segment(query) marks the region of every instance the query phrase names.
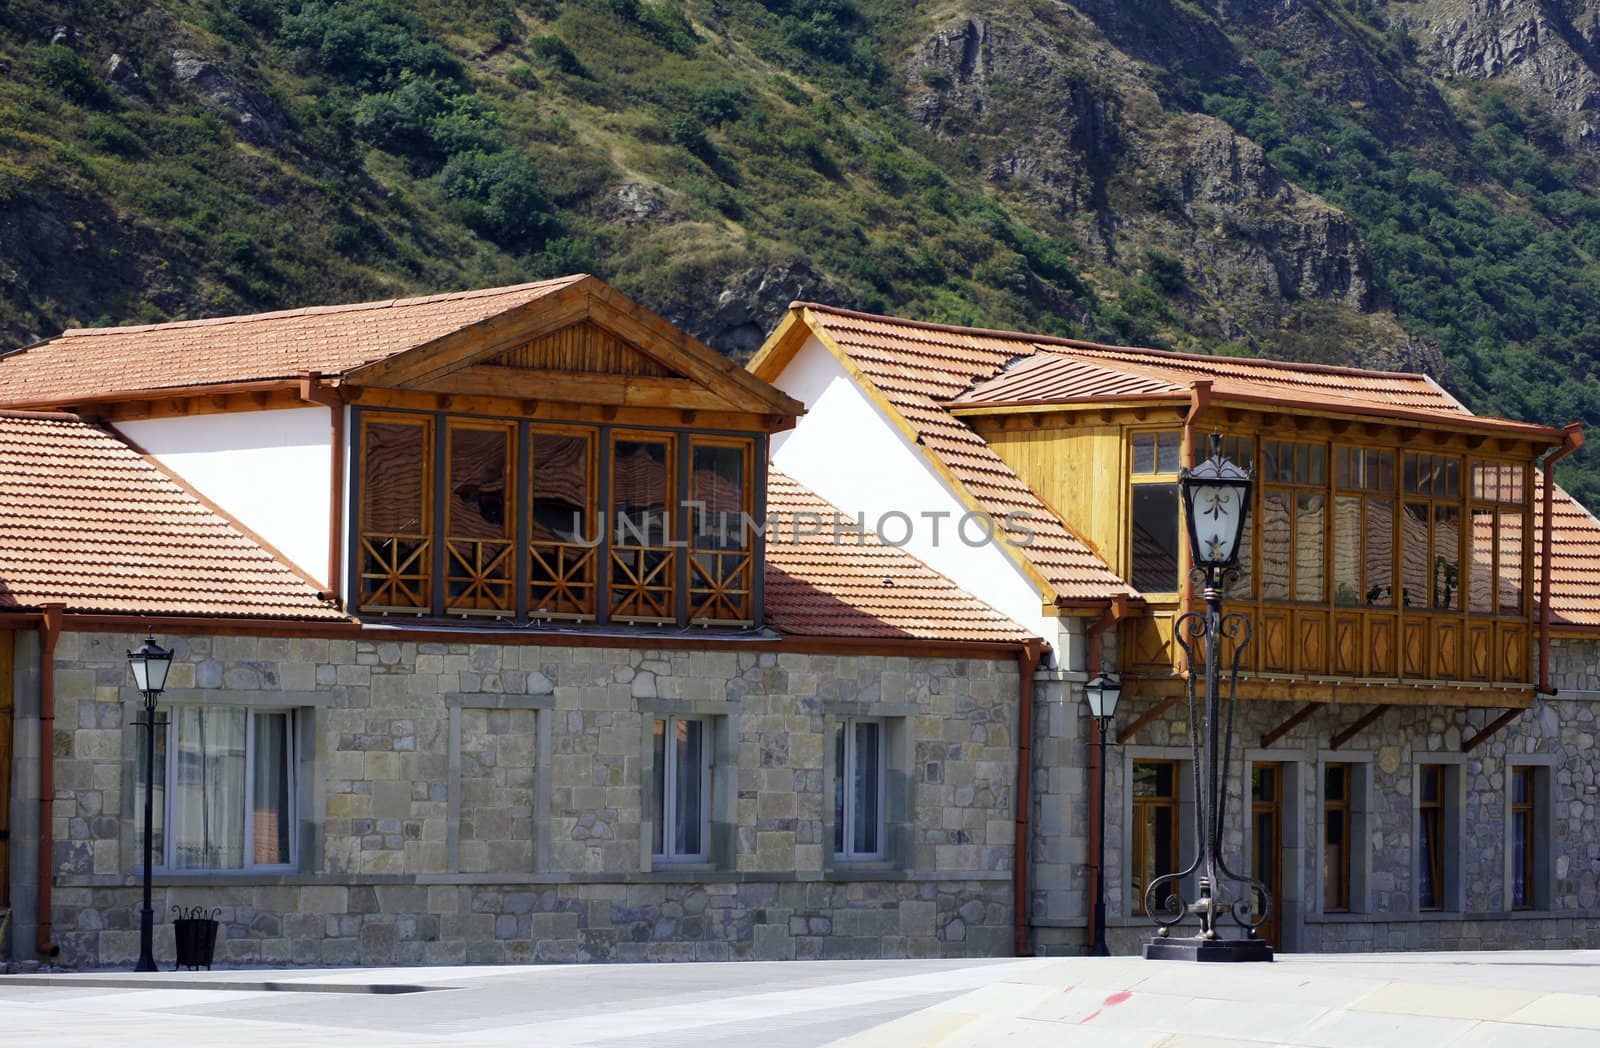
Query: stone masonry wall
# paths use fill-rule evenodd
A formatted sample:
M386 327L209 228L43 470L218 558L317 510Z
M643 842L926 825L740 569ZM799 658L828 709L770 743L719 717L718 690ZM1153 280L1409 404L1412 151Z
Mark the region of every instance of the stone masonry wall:
M1546 698L1466 755L1461 743L1500 714L1501 710L1395 706L1338 751L1329 749L1329 739L1371 708L1360 703L1322 708L1265 751L1259 747L1263 734L1277 727L1298 707L1292 702L1241 703L1236 732L1250 762L1282 762L1285 772L1283 937L1291 950L1312 951L1600 946L1600 866L1600 822L1593 818L1600 800L1593 749L1600 691L1573 691ZM1190 759L1187 707L1181 702L1123 747L1113 747L1108 766L1108 924L1113 952L1131 952L1154 931L1147 919L1131 915L1122 857L1128 807L1123 792L1128 767L1138 757ZM1365 783L1357 782L1368 867L1349 913L1323 914L1321 771L1327 762L1352 762ZM1447 855L1446 882L1460 885L1443 912L1419 911L1416 904L1415 771L1418 763L1444 763L1458 779L1460 844ZM1536 765L1548 786L1548 891L1533 911L1511 911L1506 806L1508 765ZM1224 848L1238 869L1248 846L1241 794L1248 782L1236 750ZM1578 678L1577 663L1597 661L1593 647L1567 651L1569 680ZM1126 700L1118 722L1129 724L1152 704ZM1181 847L1191 855L1192 817L1187 809L1179 826Z
M1360 704L1325 706L1265 751L1261 740L1299 707L1292 701L1241 704L1226 848L1236 868L1249 845L1240 794L1247 777L1238 760L1283 762L1285 790L1283 934L1287 947L1300 951L1600 947L1600 776L1593 753L1600 702L1600 641L1556 638L1552 646L1552 682L1558 690L1466 755L1461 743L1502 711L1443 707L1394 708L1335 752L1330 739L1372 707ZM1031 939L1036 952L1074 954L1085 951L1094 859L1090 845L1090 727L1083 705L1083 674L1047 670L1035 680L1034 821L1030 909ZM1184 795L1194 791L1187 706L1181 702L1124 745L1110 745L1107 766L1106 841L1108 936L1113 953L1133 953L1155 930L1147 918L1131 915L1124 851L1131 812L1123 787L1132 761L1143 758L1183 760ZM1415 904L1415 775L1418 762L1451 765L1458 780L1460 838L1446 874L1460 894L1444 912L1418 911ZM1351 762L1358 767L1359 812L1353 828L1366 848L1351 914L1323 914L1321 772L1328 762ZM1506 804L1507 766L1533 764L1546 787L1546 863L1535 910L1510 910ZM1180 807L1178 830L1184 856L1192 855L1193 808ZM1118 725L1128 726L1154 704L1129 698L1118 712ZM1115 666L1114 630L1103 638L1102 665Z
M300 862L293 873L157 873L158 958L172 961L169 906L221 908L221 962L311 964L994 955L1009 953L1017 680L1015 661L780 653L734 643L725 652L507 644L189 636L161 638L176 651L162 708L190 702L294 709L300 726ZM130 757L141 751L125 654L141 637L68 632L56 651L54 930L65 964L81 967L129 964L137 953L137 792ZM671 715L707 718L714 739L709 862L651 868L651 720ZM888 744L888 858L848 864L833 858L833 730L846 717L882 717Z

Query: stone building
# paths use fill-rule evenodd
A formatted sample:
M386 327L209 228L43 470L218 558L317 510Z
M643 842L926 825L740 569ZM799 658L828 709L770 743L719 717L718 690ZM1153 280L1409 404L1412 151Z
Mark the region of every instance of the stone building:
M1215 432L1227 457L1253 470L1257 480L1240 576L1227 587L1227 608L1248 618L1254 638L1242 651L1226 851L1234 865L1269 885L1276 904L1261 931L1280 950L1597 945L1595 701L1600 698L1600 524L1548 478L1552 464L1583 442L1579 427L1556 428L1476 416L1428 377L1104 346L1026 333L957 328L798 303L749 366L807 406L795 430L773 435L773 466L884 532L898 517L995 521L994 542L975 547L916 529L904 547L1051 644L1034 692L1029 941L1038 952L1080 951L1092 935L1094 842L1105 813L1107 937L1114 952L1131 951L1153 931L1143 888L1192 858L1196 759L1186 695L1189 661L1174 638L1177 617L1198 604L1180 531L1177 478ZM1094 794L1097 730L1084 711L1082 681L1102 672L1120 676L1124 695L1109 751L1105 797Z
M125 653L150 633L174 651L153 778L158 958L170 964L175 907L220 910L224 964L309 964L992 955L1081 951L1092 936L1095 840L1104 814L1109 941L1121 953L1149 934L1141 888L1187 860L1196 782L1177 617L1193 604L1175 499L1176 474L1210 431L1259 475L1245 571L1227 598L1255 627L1243 657L1229 851L1273 889L1270 941L1289 950L1592 944L1597 891L1593 703L1600 695L1600 523L1546 478L1581 432L1476 416L1424 377L1160 353L796 305L747 373L588 276L486 291L132 328L71 331L0 360L0 737L0 888L9 894L11 955L84 967L129 965L138 951L144 738ZM1099 741L1083 710L1083 683L1116 672L1125 685L1102 798L1093 790Z
M863 531L832 535L833 507L765 465L768 436L791 425L801 406L589 277L477 293L145 327L69 332L0 361L0 568L6 767L11 953L81 967L129 965L137 955L144 795L142 709L125 657L149 633L174 652L156 736L154 873L160 962L171 964L174 906L221 911L220 961L238 965L995 955L1013 950L1020 693L1040 658L1039 640L905 552Z

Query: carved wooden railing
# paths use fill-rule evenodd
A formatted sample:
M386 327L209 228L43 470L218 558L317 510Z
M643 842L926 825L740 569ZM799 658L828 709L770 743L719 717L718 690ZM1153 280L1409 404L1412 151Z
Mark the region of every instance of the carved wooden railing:
M1251 619L1252 640L1241 661L1241 670L1254 673L1373 679L1400 679L1531 684L1531 626L1526 620L1456 613L1268 605L1227 608ZM1129 624L1127 636L1132 646L1130 665L1181 669L1181 657L1171 637L1174 611L1161 610ZM1231 665L1232 651L1222 651L1223 665Z
M753 622L752 604L753 592L753 560L749 551L699 551L693 553L690 560L689 622L722 625L747 625Z
M446 612L451 614L510 615L515 613L515 544L507 540L449 539L445 544L446 564Z
M676 548L661 546L616 546L611 549L609 587L610 617L613 621L663 623L676 621Z
M360 609L364 611L425 612L431 608L431 541L425 535L366 533L361 536Z
M529 616L535 618L592 619L596 613L598 547L573 543L537 542L529 546Z

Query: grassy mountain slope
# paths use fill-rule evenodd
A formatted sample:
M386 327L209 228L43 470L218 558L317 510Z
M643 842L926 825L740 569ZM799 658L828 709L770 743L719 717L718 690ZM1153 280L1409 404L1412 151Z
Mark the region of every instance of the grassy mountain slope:
M930 319L1043 330L1183 348L1429 369L1478 409L1544 421L1598 420L1600 195L1586 105L1596 68L1585 5L1509 1L1490 16L1455 0L1218 0L1016 0L987 4L885 0L456 0L184 0L116 5L13 0L0 17L0 345L15 346L70 324L142 321L500 283L579 270L596 272L736 357L757 345L790 297L812 297ZM1600 455L1577 455L1562 478L1592 505L1600 504Z

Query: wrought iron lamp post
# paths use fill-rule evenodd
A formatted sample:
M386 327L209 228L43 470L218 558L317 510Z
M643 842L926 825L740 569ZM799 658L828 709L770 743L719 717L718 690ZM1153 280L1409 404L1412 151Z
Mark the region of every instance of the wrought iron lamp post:
M1145 907L1158 927L1157 936L1145 944L1145 958L1205 961L1271 961L1272 949L1254 933L1270 916L1272 901L1265 883L1230 869L1221 850L1232 764L1233 723L1240 659L1250 639L1250 620L1237 613L1223 614L1223 587L1236 574L1240 542L1248 519L1253 481L1250 473L1222 457L1220 435L1211 435L1211 458L1191 469L1182 470L1179 481L1192 565L1204 583L1205 613L1186 612L1175 622L1174 635L1190 670L1187 683L1191 742L1199 788L1196 800L1196 856L1184 869L1152 879L1145 892ZM1196 699L1195 642L1204 639L1204 720ZM1233 642L1226 703L1221 694L1222 640ZM1217 925L1224 914L1232 918L1244 934L1239 938L1223 938ZM1191 915L1198 919L1199 931L1192 937L1177 937L1171 933ZM1183 898L1183 880L1198 874L1198 897L1192 904ZM1224 887L1229 881L1239 889L1231 899ZM1253 912L1252 896L1261 899L1260 913Z
M146 746L143 851L143 905L140 922L140 954L135 971L158 971L153 954L153 917L152 894L153 852L153 799L155 756L156 704L165 686L173 651L161 648L150 635L141 647L127 654L137 688L144 697L144 721Z
M1106 939L1105 868L1105 847L1106 803L1105 790L1108 737L1122 689L1119 681L1114 677L1100 675L1085 685L1085 695L1090 714L1098 722L1099 750L1098 775L1098 815L1099 831L1097 840L1096 875L1096 889L1094 917L1095 935L1090 951L1091 956L1110 956Z

